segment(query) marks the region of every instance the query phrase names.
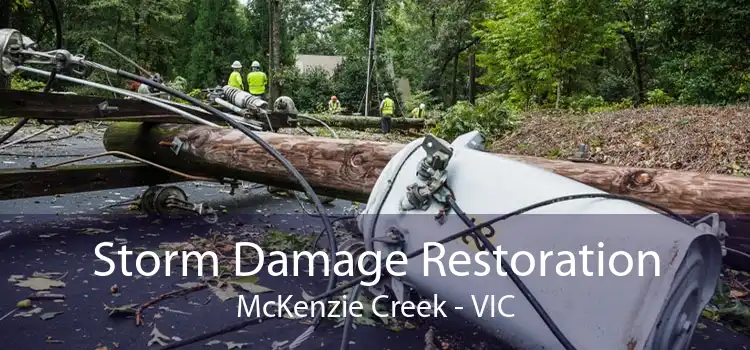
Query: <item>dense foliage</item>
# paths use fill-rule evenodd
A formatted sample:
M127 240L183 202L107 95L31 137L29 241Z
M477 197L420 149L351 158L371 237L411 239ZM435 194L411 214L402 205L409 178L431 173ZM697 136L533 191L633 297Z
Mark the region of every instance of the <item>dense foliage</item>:
M384 91L394 94L396 78L407 78L416 99L406 101L396 95L397 113L406 114L420 102L427 103L430 116L444 115L443 130L453 124L451 134L478 123L485 128L507 126L510 112L541 108L570 109L580 111L611 109L647 104L726 104L746 101L750 90L750 56L745 48L749 38L750 8L740 1L655 0L382 0L375 2L376 60L368 108L374 112ZM173 80L180 75L186 91L225 83L231 62L238 59L247 67L255 59L267 70L269 62L269 2L258 0L60 0L66 49L86 54L111 65L134 70L132 66L99 46L92 38L104 41L140 64ZM281 71L275 76L282 93L293 97L301 110L324 110L330 95L336 95L349 112L364 112L370 2L366 0L286 0L281 2ZM10 24L50 48L54 42L54 27L47 4L40 0L15 0L10 2ZM300 72L294 67L295 54L341 55L347 58L331 77L321 70ZM479 97L489 93L501 112L482 107ZM99 74L93 78L105 82L108 77Z

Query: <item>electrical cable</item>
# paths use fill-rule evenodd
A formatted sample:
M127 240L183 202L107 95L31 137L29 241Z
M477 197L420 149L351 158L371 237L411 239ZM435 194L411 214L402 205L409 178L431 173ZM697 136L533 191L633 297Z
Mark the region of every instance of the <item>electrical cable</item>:
M215 127L220 127L218 125L195 116L181 109L171 106L168 104L145 97L144 95L129 91L120 89L97 83L64 75L57 74L57 78L62 80L80 84L112 92L118 92L123 95L128 96L143 101L176 113L191 121L202 124ZM17 66L17 70L29 72L41 75L51 75L51 73L46 71L30 67L22 66Z
M82 161L106 156L120 156L132 159L132 160L156 167L162 170L166 171L193 181L220 182L222 181L216 179L205 177L186 174L144 159L125 152L117 151L108 151L97 154L89 155L70 160L42 166L38 166L37 169L47 169Z
M507 276L513 281L521 293L532 306L538 315L540 316L547 327L566 350L576 350L576 348L554 322L541 304L520 278L515 272L505 258L500 255L500 251L498 247L492 244L487 237L479 231L474 231L473 235L480 240L483 246L483 250L487 251L494 248L496 254L491 254L496 260L500 259L501 268L507 272ZM474 228L475 226L471 219L466 215L458 205L453 197L453 191L449 189L451 195L447 200L450 207L465 224L470 228ZM341 350L348 350L348 345L345 349L342 344Z
M319 214L325 230L327 230L331 253L333 257L330 261L330 268L333 269L337 261L336 255L337 245L331 223L328 217L325 213L325 209L320 199L310 185L301 174L281 153L266 142L254 132L235 120L224 115L224 113L184 93L142 77L122 70L116 70L117 74L127 79L134 80L182 99L196 106L204 109L226 122L233 127L239 130L256 142L267 152L279 161L290 174L294 177L310 198ZM337 278L335 274L330 274L327 289L331 290L336 286ZM322 318L322 314L318 314L313 322L317 326Z
M538 202L518 209L509 213L500 215L474 226L460 231L445 237L439 240L427 248L422 247L406 255L407 260L417 257L438 246L468 235L472 235L477 231L490 226L498 222L523 214L532 210L562 202L581 199L596 199L594 198L621 200L655 208L664 212L671 217L690 226L690 223L682 216L662 206L642 199L620 195L605 193L591 193L589 194L577 194L558 197ZM203 335L181 341L162 348L162 350L171 349L186 346L211 337L228 333L248 326L257 321L257 319L251 319L208 333L210 336ZM328 298L352 287L373 276L361 275L322 294L310 298L307 302L313 302ZM387 263L387 258L381 259L381 273L386 271Z

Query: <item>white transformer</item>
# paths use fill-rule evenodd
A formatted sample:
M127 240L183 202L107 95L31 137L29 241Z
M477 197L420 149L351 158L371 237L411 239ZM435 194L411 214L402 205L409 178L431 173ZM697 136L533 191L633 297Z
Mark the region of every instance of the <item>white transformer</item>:
M705 225L693 226L622 199L588 198L561 202L541 207L494 224L488 236L493 244L510 253L504 256L509 263L515 252L527 252L536 260L533 268L528 255L513 259L521 272L531 269L531 273L520 278L563 333L578 350L683 350L687 348L702 310L710 300L720 275L722 248L719 238ZM475 132L459 136L451 145L430 135L406 145L386 166L372 191L365 210L358 219L366 249L388 253L398 249L408 254L422 248L426 242L435 242L469 227L451 211L439 221L445 206L435 191L441 182L449 189L462 211L476 219L476 224L539 202L562 196L604 192L551 172L486 152L482 148L482 136ZM472 320L507 345L522 349L560 349L564 348L510 278L498 274L492 255L485 256L489 270L472 257L483 248L480 242L467 238L444 243L444 255L439 260L446 271L443 277L437 263L425 264L424 256L413 258L402 268L406 276L388 279L369 289L378 295L388 290L403 301L411 288L426 300L435 297L447 304L450 310ZM583 275L584 266L575 266L576 276L556 273L556 265L567 258L559 252L579 253L584 245L592 252L587 267L593 276ZM615 251L627 252L633 259L633 270L623 276L615 276L609 268L609 260ZM443 172L424 174L423 159L447 148L450 155ZM455 267L468 276L458 276L449 270L449 259L457 254L473 258ZM493 316L489 307L479 316L484 300L499 302L506 295L514 295L502 303L502 316L497 309ZM621 254L612 260L615 271L623 272L627 266L627 259ZM604 275L598 276L598 254L603 256ZM400 245L388 241L395 233L400 237ZM440 253L436 248L428 253L434 260ZM541 256L546 251L553 254L545 258ZM542 277L542 264L547 270Z

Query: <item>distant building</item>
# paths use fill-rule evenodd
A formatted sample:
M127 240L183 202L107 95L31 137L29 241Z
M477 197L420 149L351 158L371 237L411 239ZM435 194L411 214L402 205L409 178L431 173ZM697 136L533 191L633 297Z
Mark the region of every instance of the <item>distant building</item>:
M312 69L316 68L321 68L326 71L329 75L333 75L336 68L339 64L343 62L344 58L343 56L334 56L312 55L296 55L296 65L298 69L302 72Z
M309 55L296 55L296 67L302 72L316 68L320 68L326 71L329 75L333 75L334 72L338 65L344 61L345 57L341 56ZM411 97L411 88L408 79L402 78L398 78L396 84L399 91L404 101L409 101ZM389 66L391 72L393 72L393 67ZM367 83L363 81L360 83L364 85Z

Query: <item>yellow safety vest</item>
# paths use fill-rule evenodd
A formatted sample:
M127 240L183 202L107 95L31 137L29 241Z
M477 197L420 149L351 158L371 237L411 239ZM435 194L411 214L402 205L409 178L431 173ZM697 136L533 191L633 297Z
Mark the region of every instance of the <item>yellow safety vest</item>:
M337 99L337 101L329 101L329 109L332 110L339 109L340 107L340 103Z
M227 84L228 85L241 90L244 90L242 82L241 74L237 71L233 71L230 75Z
M267 77L265 73L258 71L252 71L247 76L247 80L249 92L254 95L260 95L265 93L267 81Z
M417 118L423 118L424 116L424 110L417 107L412 110L412 117Z
M393 113L393 102L394 101L389 98L387 98L383 100L383 102L381 110L381 115L392 115Z

